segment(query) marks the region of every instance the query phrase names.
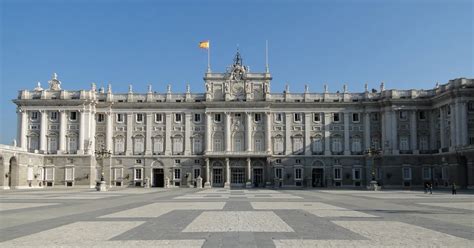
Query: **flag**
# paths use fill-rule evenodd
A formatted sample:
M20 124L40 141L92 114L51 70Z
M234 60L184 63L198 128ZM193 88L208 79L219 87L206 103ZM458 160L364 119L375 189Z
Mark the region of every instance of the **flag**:
M205 49L209 49L209 40L205 40L207 41L201 41L199 44L199 48Z

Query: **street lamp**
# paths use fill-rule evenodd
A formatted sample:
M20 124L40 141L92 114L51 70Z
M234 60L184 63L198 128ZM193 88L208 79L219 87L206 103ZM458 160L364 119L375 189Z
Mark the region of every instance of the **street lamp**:
M103 160L106 158L110 158L111 154L110 150L107 150L103 145L99 148L101 149L96 150L95 153L96 160L100 160L101 168L101 178L100 187L97 188L98 191L106 191L106 183L104 177L104 167Z
M377 149L374 147L369 147L365 152L365 153L368 157L372 158L372 167L371 172L372 178L370 184L369 189L378 190L378 184L376 180L375 160L376 157L379 157L382 152L382 149Z

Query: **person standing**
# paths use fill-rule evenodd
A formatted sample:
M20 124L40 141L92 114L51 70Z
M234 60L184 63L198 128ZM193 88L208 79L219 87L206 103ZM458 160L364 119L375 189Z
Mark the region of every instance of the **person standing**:
M432 194L433 186L432 182L431 184L430 182L429 187L430 194Z
M457 194L457 186L453 181L452 188L452 194L455 195Z
M425 182L424 187L424 193L427 194L428 188L428 183Z

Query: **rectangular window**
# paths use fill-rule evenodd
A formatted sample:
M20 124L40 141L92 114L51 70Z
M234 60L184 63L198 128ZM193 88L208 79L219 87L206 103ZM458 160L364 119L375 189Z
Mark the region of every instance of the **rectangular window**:
M102 123L105 121L105 117L104 114L97 114L97 122Z
M140 159L136 159L136 164L141 164L142 162L142 160Z
M65 180L68 181L73 181L74 179L74 174L73 176L74 169L71 167L67 167L69 168L65 168Z
M313 116L313 121L316 122L320 122L321 121L321 117L320 113L314 113Z
M281 159L276 159L275 162L277 164L281 164Z
M360 121L360 117L359 113L353 113L352 116L352 121L355 122L359 122Z
M194 122L199 123L201 122L201 114L194 114Z
M38 118L38 112L37 111L33 111L32 113L31 111L31 120L37 120Z
M214 115L214 121L217 122L221 122L221 114L217 114L219 113L215 114Z
M155 113L155 122L161 123L163 120L163 115L161 113L157 113L156 115Z
M50 112L50 120L52 121L56 121L58 118L58 112Z
M297 164L301 164L301 159L296 159L295 162Z
M404 167L402 168L403 172L402 170L403 176L403 180L411 180L412 178L411 172L411 168L409 167Z
M448 167L442 167L441 174L442 174L441 177L443 180L448 180Z
M339 122L340 120L340 114L338 113L333 113L333 122Z
M179 122L178 123L182 121L182 115L180 113L176 113L175 116L175 122Z
M137 180L141 180L142 178L142 170L141 168L137 168L136 170L135 168L135 175L134 179Z
M275 116L275 121L277 122L281 122L282 120L282 114L280 113L276 113Z
M407 112L405 111L401 111L400 110L399 115L400 120L406 120L407 118Z
M194 171L194 177L195 179L199 177L200 175L201 170L199 168L195 168Z
M73 121L77 120L77 112L76 111L72 111L71 113L70 111L69 118L72 122Z
M199 159L195 159L197 160L194 160L194 164L200 164L200 160Z
M139 113L140 114L136 114L136 122L140 123L143 122L143 114Z
M114 171L114 180L122 180L122 173L123 169L121 168L115 168Z
M294 113L294 122L301 122L302 118L301 113Z
M361 178L361 169L359 168L354 168L353 171L353 180L360 180Z
M176 164L180 164L180 160L179 159L175 159L174 163Z
M48 181L53 181L54 179L54 168L50 167L46 168L45 169L45 180Z
M431 174L431 168L427 167L423 167L423 179L426 180L430 180L432 179Z
M424 111L420 111L418 112L419 118L419 120L426 120L426 112Z
M282 168L276 168L275 171L275 178L280 179L282 179Z
M174 169L174 179L177 180L181 179L181 172L180 174L181 170L179 169Z
M302 178L302 168L296 168L295 171L295 180L301 180Z
M124 114L116 114L116 122L119 123L123 123L124 119Z
M260 122L262 117L260 113L256 113L255 112L254 117L255 122Z
M334 168L334 179L336 180L340 180L342 179L341 174L341 168Z

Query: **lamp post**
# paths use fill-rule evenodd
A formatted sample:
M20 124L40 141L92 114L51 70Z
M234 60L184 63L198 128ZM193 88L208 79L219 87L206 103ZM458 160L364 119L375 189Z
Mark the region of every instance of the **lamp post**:
M371 179L370 184L367 188L375 191L380 189L376 180L375 159L377 157L379 157L382 152L382 150L381 149L377 149L373 147L371 147L365 151L365 154L370 158L372 158L372 163L371 174L372 178Z
M103 146L105 145L102 145L100 149L95 151L95 156L97 161L101 160L100 161L101 169L101 176L100 185L101 186L97 187L97 191L107 191L106 184L104 177L104 167L103 160L106 158L110 158L111 154L112 153Z

